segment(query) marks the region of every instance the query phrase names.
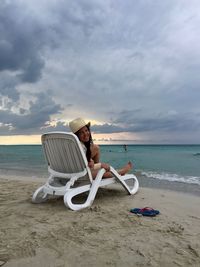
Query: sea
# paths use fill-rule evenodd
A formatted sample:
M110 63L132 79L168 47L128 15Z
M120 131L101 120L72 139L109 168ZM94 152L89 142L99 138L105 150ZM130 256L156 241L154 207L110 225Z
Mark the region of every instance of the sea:
M166 189L190 193L200 196L200 145L131 145L133 144L126 145L126 150L124 145L100 145L101 157L101 162L105 162L108 163L117 169L123 166L130 160L134 166L133 172L138 178L141 187L146 187ZM41 145L0 145L0 175L12 175L36 178L48 178L47 166L42 147Z

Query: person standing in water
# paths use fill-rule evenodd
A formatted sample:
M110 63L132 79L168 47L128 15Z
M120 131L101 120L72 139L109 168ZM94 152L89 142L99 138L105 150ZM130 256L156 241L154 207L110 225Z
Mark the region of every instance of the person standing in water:
M100 151L99 146L94 144L93 142L91 133L90 128L90 122L86 123L83 118L78 118L69 122L69 126L71 130L74 134L76 134L80 141L87 158L88 164L91 170L93 178L95 178L99 169L104 168L106 171L103 177L105 178L109 178L113 177L112 173L110 171L110 166L109 164L100 162ZM130 161L117 172L121 175L124 175L131 170L133 166L131 162Z
M125 153L127 150L127 145L125 143L123 146Z

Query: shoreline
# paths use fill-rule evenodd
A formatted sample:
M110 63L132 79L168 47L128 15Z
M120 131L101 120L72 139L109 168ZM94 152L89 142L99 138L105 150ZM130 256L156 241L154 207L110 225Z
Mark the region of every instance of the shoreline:
M157 190L158 189L171 191L176 192L185 193L183 194L188 194L200 197L200 185L181 182L164 180L160 180L155 178L147 178L143 176L139 176L140 185L141 187L150 188Z
M147 188L166 190L185 193L193 195L198 196L200 197L200 185L174 181L162 180L154 178L148 178L143 175L139 174L141 173L136 171L132 173L134 173L138 179L140 186L140 187ZM19 180L27 181L40 182L46 183L45 182L48 178L48 174L47 170L42 172L39 170L34 171L36 172L30 172L13 169L14 170L6 169L0 169L0 179L4 179Z
M40 179L16 179L0 175L1 200L0 205L1 212L0 227L0 260L1 266L8 267L45 266L43 267L57 266L165 266L198 266L200 262L200 246L199 242L200 234L199 230L200 214L199 197L190 194L166 190L141 187L136 195L132 196L127 195L123 188L118 184L105 188L99 189L98 193L93 204L90 208L75 212L68 209L64 204L62 198L49 200L42 204L31 204L31 197L36 188L44 182ZM138 216L129 212L131 208L141 208L147 206L160 210L160 215L153 217Z

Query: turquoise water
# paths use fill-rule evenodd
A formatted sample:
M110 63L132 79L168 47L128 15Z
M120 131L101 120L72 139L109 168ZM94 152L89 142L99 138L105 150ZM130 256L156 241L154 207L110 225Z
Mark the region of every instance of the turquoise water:
M127 145L127 151L125 151L122 145L100 145L101 153L101 161L108 163L116 168L120 167L130 160L134 163L134 172L141 177L143 177L144 185L146 180L150 179L155 182L164 181L169 181L170 183L179 182L189 185L189 184L193 185L200 186L200 145ZM0 172L7 171L12 171L13 173L38 177L43 177L47 176L47 166L43 154L41 145L12 145L8 146L0 146Z
M122 165L129 160L133 162L135 166L135 170L138 171L145 176L157 179L182 182L200 185L200 145L129 145L127 150L125 153L123 146L101 146L102 157L108 162L110 158L110 160L115 167Z
M46 172L47 168L41 145L6 145L4 146L0 145L0 172L1 170L14 171L18 171L24 173L26 176L29 172L31 176L32 175L41 173L43 176Z

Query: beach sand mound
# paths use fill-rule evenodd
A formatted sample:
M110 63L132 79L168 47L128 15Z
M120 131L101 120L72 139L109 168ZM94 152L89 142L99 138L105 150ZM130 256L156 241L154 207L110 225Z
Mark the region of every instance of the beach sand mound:
M199 197L175 192L141 188L135 196L129 196L119 185L115 185L111 188L100 189L91 208L76 212L70 210L65 207L62 198L50 200L42 204L31 204L31 196L35 189L39 186L39 182L30 182L1 179L0 184L0 266L8 267L47 266L144 266L200 266L200 212ZM132 208L149 206L159 210L161 214L155 217L138 216L128 211Z

